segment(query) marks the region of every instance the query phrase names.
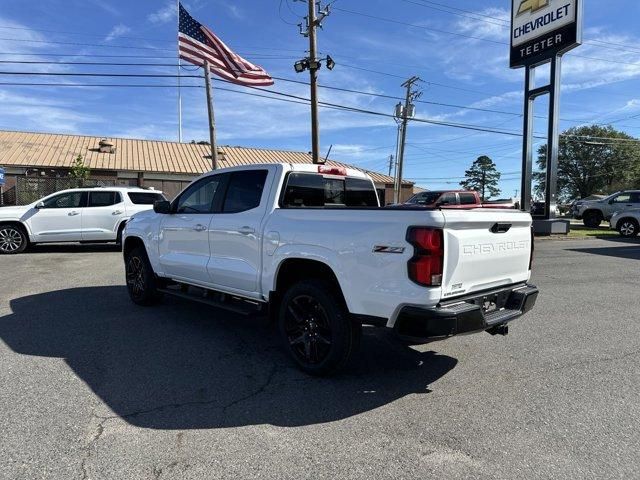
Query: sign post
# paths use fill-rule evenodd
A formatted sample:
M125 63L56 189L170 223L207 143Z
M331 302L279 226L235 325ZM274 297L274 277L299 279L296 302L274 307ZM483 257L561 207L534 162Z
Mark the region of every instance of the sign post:
M2 168L0 168L0 207L4 206L3 199L4 191L3 193L3 188L5 184L5 170Z
M536 98L545 95L549 95L549 107L547 141L547 161L545 191L545 212L543 218L534 220L534 230L538 233L546 234L557 233L569 233L569 222L555 220L555 213L557 202L557 180L559 141L559 104L561 72L561 58L564 53L580 45L582 41L582 0L512 0L510 68L525 68L523 151L521 197L521 208L526 211L530 211L533 162L533 106ZM550 77L548 83L539 87L535 86L535 69L550 62Z

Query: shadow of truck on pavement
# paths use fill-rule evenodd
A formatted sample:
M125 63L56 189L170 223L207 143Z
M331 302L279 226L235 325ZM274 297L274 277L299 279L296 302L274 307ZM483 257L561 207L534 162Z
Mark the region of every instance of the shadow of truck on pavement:
M142 308L131 303L123 286L106 286L69 289L27 296L10 301L11 313L0 318L0 338L18 354L63 358L71 368L116 415L136 426L157 429L188 429L217 428L264 424L283 426L299 426L335 421L377 408L410 394L427 393L430 385L455 367L458 360L431 352L421 353L392 342L384 332L366 328L360 355L349 370L334 378L320 379L307 376L296 369L281 348L276 331L265 318L242 317L202 305L169 298L156 307Z

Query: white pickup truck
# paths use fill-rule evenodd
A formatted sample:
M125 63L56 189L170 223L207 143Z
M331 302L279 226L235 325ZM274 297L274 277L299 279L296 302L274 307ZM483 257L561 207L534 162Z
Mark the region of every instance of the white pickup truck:
M530 214L517 211L492 209L448 210L444 208L380 208L373 181L359 170L314 165L267 164L221 169L194 180L173 202L156 202L154 210L135 215L127 224L122 238L127 287L131 298L136 304L151 305L164 294L184 297L244 313L266 310L277 320L285 347L300 367L308 373L322 375L333 373L346 365L357 346L363 324L387 327L411 343L424 343L461 334L486 331L493 334L507 334L507 324L533 308L539 290L528 284L533 253L533 240Z

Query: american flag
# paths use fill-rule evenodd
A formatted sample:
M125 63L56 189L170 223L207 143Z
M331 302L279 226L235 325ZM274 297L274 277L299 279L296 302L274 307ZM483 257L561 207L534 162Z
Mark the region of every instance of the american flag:
M264 69L251 63L235 53L210 30L191 17L183 6L179 3L179 22L178 41L180 58L202 67L206 59L209 61L211 72L228 81L245 86L269 86L274 84L273 80Z

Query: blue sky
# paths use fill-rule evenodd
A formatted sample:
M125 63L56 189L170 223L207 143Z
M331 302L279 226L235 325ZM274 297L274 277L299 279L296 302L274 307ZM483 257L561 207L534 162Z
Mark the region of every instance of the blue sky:
M523 70L508 69L508 36L509 0L491 0L336 0L319 36L319 48L323 55L329 54L338 62L334 71L320 70L320 84L362 91L362 94L320 89L320 100L391 114L396 100L366 94L403 96L402 82L414 74L423 78L421 100L453 106L417 103L417 117L519 132L522 128ZM2 63L2 72L176 74L176 66L142 66L146 63L176 64L176 22L174 1L48 0L30 2L0 1L0 61L55 61L132 63L136 66L33 64ZM564 57L561 107L562 129L593 122L610 123L632 135L640 135L640 52L637 20L640 16L640 2L629 0L607 2L585 0L585 44ZM177 88L26 87L0 84L0 125L2 129L175 140L177 136ZM298 33L297 23L306 12L306 4L289 0L190 0L183 2L194 17L214 30L228 45L275 76L307 81L307 74L296 75L291 64L305 55L307 40ZM472 161L479 155L490 155L503 173L502 196L512 196L519 187L521 138L413 122L408 133L405 176L431 189L455 187ZM214 92L219 144L309 151L309 107L218 90L228 86L216 82ZM396 125L391 118L320 109L322 152L333 146L331 158L379 171L387 171L389 155L395 151ZM208 138L203 88L183 88L184 140ZM30 76L0 74L0 82L63 83L67 84L108 83L174 85L175 78L118 78ZM308 96L308 86L279 81L271 88L295 95ZM201 79L183 78L183 85L201 85ZM494 110L509 114L465 109L457 106ZM186 66L183 75L199 74ZM544 131L543 121L537 121L536 130Z

